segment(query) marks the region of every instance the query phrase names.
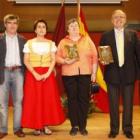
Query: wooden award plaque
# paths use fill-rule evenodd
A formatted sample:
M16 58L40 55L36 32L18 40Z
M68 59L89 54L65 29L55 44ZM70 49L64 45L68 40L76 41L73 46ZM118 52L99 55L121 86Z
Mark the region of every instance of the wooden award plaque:
M79 60L79 56L77 46L76 44L69 44L65 45L65 50L67 57L67 58L77 60Z
M99 46L98 49L100 59L101 63L110 63L114 62L112 52L110 46Z

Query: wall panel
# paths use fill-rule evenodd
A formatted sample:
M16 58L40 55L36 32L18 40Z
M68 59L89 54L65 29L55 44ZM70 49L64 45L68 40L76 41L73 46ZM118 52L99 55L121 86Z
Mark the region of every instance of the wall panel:
M110 17L112 12L117 9L121 9L125 11L127 13L128 19L128 23L135 23L139 24L140 22L140 0L129 0L129 2L122 2L122 4L118 5L99 5L95 4L91 5L82 5L82 7L85 17L86 21L88 25L89 31L94 32L100 32L110 29L112 26L110 22ZM23 21L28 21L27 24L30 22L33 24L34 21L40 18L42 18L48 21L49 29L50 32L53 32L55 27L56 21L57 18L59 13L60 7L60 5L15 5L14 2L8 2L5 0L1 0L0 5L0 22L2 22L4 16L9 13L13 13L19 15L21 23L22 22L24 22L24 27L21 28L23 29L27 28L26 29L27 32L27 29L30 33L32 30L32 28L30 27L26 28L26 23L26 22ZM66 20L77 16L77 5L75 4L73 5L65 5L66 15ZM1 24L0 24L1 26L3 25Z

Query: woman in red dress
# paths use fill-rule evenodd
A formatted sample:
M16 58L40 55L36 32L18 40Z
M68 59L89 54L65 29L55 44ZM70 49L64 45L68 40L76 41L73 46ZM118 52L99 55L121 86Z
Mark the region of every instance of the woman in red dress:
M55 53L57 49L54 42L45 38L45 35L48 28L47 27L47 23L43 20L39 20L35 22L34 29L36 34L37 34L36 38L30 40L25 44L23 52L24 52L24 62L27 68L25 78L24 94L23 107L22 121L21 124L22 127L31 128L35 129L34 134L35 135L40 135L41 129L44 129L45 134L49 135L53 132L49 129L48 125L56 125L60 124L64 122L65 118L61 104L57 85L55 77L53 71L55 64Z

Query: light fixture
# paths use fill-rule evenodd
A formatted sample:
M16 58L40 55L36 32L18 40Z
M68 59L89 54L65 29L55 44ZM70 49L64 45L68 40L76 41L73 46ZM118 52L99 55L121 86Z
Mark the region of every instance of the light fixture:
M62 2L62 0L7 0L10 1L15 1L15 3L20 4L61 4ZM122 2L123 1L130 1L128 0L80 0L78 1L82 4L93 4L91 3L96 4L118 4ZM76 4L77 2L77 0L65 0L65 3L70 4Z

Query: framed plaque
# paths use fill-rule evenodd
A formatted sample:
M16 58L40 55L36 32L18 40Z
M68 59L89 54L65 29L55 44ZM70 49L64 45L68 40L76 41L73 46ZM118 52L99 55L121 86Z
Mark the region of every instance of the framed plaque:
M67 57L67 58L77 60L79 60L79 56L77 46L76 44L69 44L65 45L65 50Z
M110 46L99 46L98 49L100 59L101 63L110 63L114 62L112 52Z

